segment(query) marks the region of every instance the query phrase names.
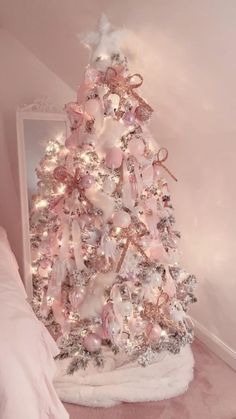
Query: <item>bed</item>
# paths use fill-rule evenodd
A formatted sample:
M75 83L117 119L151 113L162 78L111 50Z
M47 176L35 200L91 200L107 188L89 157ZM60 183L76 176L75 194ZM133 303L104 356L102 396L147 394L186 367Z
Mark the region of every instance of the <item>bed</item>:
M5 230L0 226L0 418L5 419L68 419L69 417L58 397L53 386L53 379L55 371L54 357L58 354L57 346L44 326L38 321L26 299L26 293L19 274L16 260L11 250Z

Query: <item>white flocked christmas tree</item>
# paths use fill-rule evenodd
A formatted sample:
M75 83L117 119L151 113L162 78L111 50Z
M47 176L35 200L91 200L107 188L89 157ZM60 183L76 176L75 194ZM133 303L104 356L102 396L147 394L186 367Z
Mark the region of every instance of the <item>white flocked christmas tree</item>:
M129 73L127 59L120 50L121 31L114 30L103 15L98 33L90 33L83 41L91 48L91 61L85 72L76 101L67 104L65 108L71 128L71 135L63 141L51 139L46 147L45 154L37 169L38 191L33 200L30 220L34 291L33 305L37 314L57 337L61 359L67 359L67 374L72 374L88 367L90 363L100 371L106 364L106 356L108 349L116 356L125 355L127 363L135 360L141 368L153 362L156 355L167 351L176 354L193 339L193 328L191 320L186 312L189 304L196 300L194 294L195 277L189 274L179 264L177 245L180 234L175 228L175 220L167 180L176 181L175 177L168 166L166 149L159 146L147 128L153 109L140 95L138 89L143 83L142 75Z

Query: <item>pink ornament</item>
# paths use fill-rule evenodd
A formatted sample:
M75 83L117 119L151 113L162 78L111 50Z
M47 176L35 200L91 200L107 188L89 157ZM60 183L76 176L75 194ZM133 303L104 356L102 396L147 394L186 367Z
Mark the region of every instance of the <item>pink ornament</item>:
M131 218L129 214L125 211L124 210L120 210L116 212L115 212L113 216L113 222L114 226L118 227L125 228L129 226L131 222Z
M106 166L111 169L116 169L120 167L122 163L123 158L123 154L120 148L118 147L111 147L107 152L106 158L105 161Z
M153 343L158 341L159 340L161 335L162 329L159 325L160 324L154 324L149 334L149 338L152 343L153 341Z
M101 346L101 337L96 334L97 333L90 333L86 336L85 337L83 343L86 350L90 352L96 352L100 350Z
M131 139L128 145L128 149L129 153L133 155L138 157L139 156L143 155L145 148L145 146L142 140L138 138L134 138L132 139Z
M126 126L127 125L134 125L135 121L135 117L133 113L129 111L127 111L123 116L123 118L122 118Z
M84 300L86 292L85 288L83 288L75 287L69 294L69 298L71 305L72 310L77 310Z
M81 178L80 183L81 187L85 189L88 189L94 184L95 180L93 176L88 174L86 175L85 175Z

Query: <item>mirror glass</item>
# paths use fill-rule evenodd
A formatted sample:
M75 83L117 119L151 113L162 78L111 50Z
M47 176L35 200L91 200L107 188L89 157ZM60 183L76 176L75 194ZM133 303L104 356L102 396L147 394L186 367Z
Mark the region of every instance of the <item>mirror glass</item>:
M67 127L65 121L40 120L24 119L24 140L25 146L26 168L28 198L29 210L31 206L31 201L32 195L36 194L37 190L37 181L38 181L35 169L36 169L40 161L44 155L46 146L49 140L56 140L60 142L65 140L67 132Z
M44 157L46 148L50 140L57 141L63 144L70 133L69 123L64 113L31 112L17 111L17 130L18 152L19 171L21 210L22 243L23 260L23 271L21 272L29 300L32 298L32 279L30 235L29 216L34 195L38 194L37 187L38 180L36 170L42 158Z

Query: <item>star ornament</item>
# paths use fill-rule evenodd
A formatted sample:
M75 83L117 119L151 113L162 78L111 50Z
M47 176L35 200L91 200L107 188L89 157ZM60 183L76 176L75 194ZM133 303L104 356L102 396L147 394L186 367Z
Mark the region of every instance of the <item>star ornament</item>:
M100 19L98 28L98 32L90 32L83 35L79 35L81 42L88 48L92 51L92 61L95 61L98 57L102 60L107 60L111 55L116 53L120 53L120 46L121 40L126 33L126 29L115 30L110 23L106 15L102 14Z

